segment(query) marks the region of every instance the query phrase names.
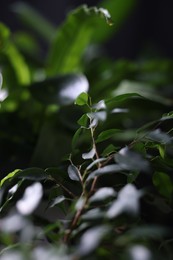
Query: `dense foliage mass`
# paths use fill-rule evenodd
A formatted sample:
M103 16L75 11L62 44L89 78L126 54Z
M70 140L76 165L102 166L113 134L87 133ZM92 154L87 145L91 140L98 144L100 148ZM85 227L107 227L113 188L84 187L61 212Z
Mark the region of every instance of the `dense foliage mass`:
M134 1L118 1L106 0L101 8L82 6L71 12L65 21L57 30L29 7L22 4L15 5L15 11L31 29L30 33L22 32L11 33L4 24L0 23L0 99L1 103L0 114L1 175L0 190L0 256L1 260L20 259L36 260L45 259L123 259L141 260L158 259L173 259L172 245L173 241L172 230L173 204L172 200L173 188L173 140L172 136L173 108L172 72L173 61L161 59L147 60L144 56L135 61L119 60L113 61L104 54L99 46L111 36L117 29L134 4ZM39 42L35 35L42 37L49 46L48 54L43 56L40 50ZM105 6L112 11L113 21Z

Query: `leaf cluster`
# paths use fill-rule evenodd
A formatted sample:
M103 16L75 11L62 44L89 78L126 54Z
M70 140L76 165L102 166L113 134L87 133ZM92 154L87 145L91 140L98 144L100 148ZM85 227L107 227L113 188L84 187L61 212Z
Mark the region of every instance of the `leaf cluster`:
M25 32L12 34L4 24L0 24L0 106L1 133L0 142L3 149L0 188L0 259L6 259L104 259L147 259L172 259L173 255L172 247L173 185L172 169L173 149L172 122L173 124L172 73L173 63L169 60L139 60L133 61L121 60L113 61L102 53L97 45L102 43L117 30L112 27L119 26L136 1L128 0L124 6L123 1L102 1L103 7L88 7L84 5L69 13L63 24L57 29L28 6L17 4L14 9L21 19L49 45L47 57L43 60L40 50L39 41L31 34ZM104 7L113 10L111 15Z

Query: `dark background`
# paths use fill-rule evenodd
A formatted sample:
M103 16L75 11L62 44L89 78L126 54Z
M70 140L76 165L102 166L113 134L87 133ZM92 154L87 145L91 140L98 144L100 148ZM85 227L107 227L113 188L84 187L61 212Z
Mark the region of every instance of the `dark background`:
M132 59L136 58L144 47L149 46L152 54L153 51L153 56L158 54L165 57L173 58L173 35L172 31L173 21L173 0L138 0L135 9L124 23L121 29L105 47L113 58L128 58ZM101 1L95 0L88 0L84 1L76 0L56 1L52 0L47 1L37 0L24 0L29 4L35 8L50 20L53 24L57 25L61 23L64 19L69 10L73 9L74 7L85 3L89 5L96 5ZM1 0L0 13L0 21L4 22L13 30L20 29L22 25L11 10L10 6L16 2L11 0Z

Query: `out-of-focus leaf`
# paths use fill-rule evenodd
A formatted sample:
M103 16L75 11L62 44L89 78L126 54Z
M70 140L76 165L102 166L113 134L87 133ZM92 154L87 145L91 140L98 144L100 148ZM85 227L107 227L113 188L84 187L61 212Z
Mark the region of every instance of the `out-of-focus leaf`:
M10 36L10 32L6 26L4 24L0 23L0 40L2 47L1 49L0 47L0 55L3 54L10 64L16 76L17 81L22 85L26 85L30 83L30 72L28 67L23 57L14 44L11 40L9 36Z
M1 72L0 73L0 88L1 90L3 80Z
M108 165L98 169L92 172L91 172L86 180L88 182L93 179L97 176L101 176L101 175L113 173L121 171L122 169L119 165L113 164L109 165Z
M54 199L53 200L49 205L49 208L51 208L59 204L65 200L67 199L62 195L59 196Z
M12 6L13 11L17 14L24 24L25 24L32 29L41 36L47 41L49 41L53 38L55 31L55 29L52 24L48 21L39 13L29 5L21 1L16 3Z
M88 8L85 4L70 13L69 14L66 20L58 30L55 36L51 50L49 55L48 64L48 75L55 75L58 73L66 73L80 71L81 73L81 58L83 54L85 49L90 42L93 35L96 31L95 22L92 18L99 17L103 18L108 17L103 10L95 7Z
M126 113L130 110L123 108L115 108L110 112L113 113Z
M0 188L4 183L5 181L10 179L14 177L17 173L21 171L22 170L17 169L15 170L14 171L10 173L2 179L0 183Z
M138 214L139 210L139 200L141 196L141 191L138 191L135 186L131 184L128 184L122 188L118 194L118 198L114 201L108 210L106 214L107 217L110 218L114 218L121 214L122 213L128 213L135 216Z
M169 135L163 132L159 129L157 129L155 130L150 132L146 137L148 139L158 142L162 144L170 144L172 141L172 137Z
M89 117L86 115L88 114L85 114L81 116L81 117L77 122L80 126L85 127L89 126L88 125L88 123Z
M92 148L88 153L84 153L82 154L82 158L85 160L89 159L93 159L93 157L94 157L96 152L94 148Z
M98 208L94 208L94 209L89 210L84 214L82 216L82 220L88 221L91 220L91 221L94 220L98 220L104 218L104 212L102 211Z
M22 198L17 202L16 206L18 211L23 215L29 215L36 209L40 202L43 195L43 190L42 185L38 182L35 183L31 185L32 186L27 187Z
M82 92L77 98L75 101L75 104L81 106L88 104L88 94L86 92Z
M107 156L111 154L111 153L115 153L117 151L117 147L115 147L115 146L111 144L107 146L102 153L103 156Z
M125 101L129 99L138 98L142 98L143 100L143 97L137 93L122 93L124 94L116 95L115 97L107 99L106 101L105 99L105 102L108 108L112 109L111 110L115 108L116 110L117 104L118 104Z
M70 179L74 181L80 181L80 174L79 170L76 166L72 164L73 165L69 165L68 170L68 174Z
M80 254L78 255L84 256L89 254L95 250L99 245L100 243L103 239L108 233L110 229L109 228L108 226L104 225L100 226L97 226L93 228L88 229L82 236L80 240L79 245L77 251Z
M153 176L153 183L156 187L159 193L168 199L171 199L173 192L173 184L171 179L169 175L165 173L161 172L155 172Z
M95 194L90 198L89 202L92 202L103 201L109 198L115 197L116 195L116 193L114 189L110 187L105 187L101 188L95 192Z
M106 140L112 137L121 131L118 129L108 129L110 130L106 130L100 133L96 140L96 143L98 143Z
M153 259L153 256L150 250L146 247L145 246L136 244L136 245L133 246L129 248L127 255L128 259L139 260L139 259L144 260L148 260Z
M135 0L127 0L126 2L119 0L114 1L110 0L105 0L101 2L101 6L106 9L109 10L113 21L113 26L111 27L106 27L102 20L97 26L97 32L96 30L94 37L93 35L93 40L97 42L101 42L106 40L118 31L123 23L127 18L133 9L137 1Z
M93 105L93 108L97 110L101 110L104 109L102 110L106 109L106 105L104 100L100 100L98 103Z
M89 84L87 79L84 75L80 74L69 74L65 75L61 75L54 78L46 79L45 81L39 82L33 84L30 89L33 96L43 103L48 104L68 105L73 104L77 97L83 92L87 92L89 89Z
M124 148L123 148L117 153L116 153L114 157L116 162L117 162L122 169L136 171L149 171L149 162L147 160L143 159L141 155L135 152L131 151L126 147Z
M15 175L15 177L22 179L28 180L39 181L47 179L47 177L48 177L46 173L43 169L34 167L33 168L29 168L22 170L18 171Z
M93 162L87 166L86 170L90 170L93 166L97 165L97 164L107 160L107 158L100 158L95 160Z
M115 91L113 91L113 95L121 95L126 94L135 93L144 97L152 101L153 101L166 105L170 105L173 103L171 100L171 99L166 98L161 95L158 94L152 86L146 83L140 82L135 82L125 80L121 82L118 88L117 87Z
M76 149L75 148L77 145L79 141L79 139L82 133L82 128L79 128L75 133L72 139L72 149Z
M28 224L26 220L23 216L15 213L10 213L12 214L8 215L4 218L0 220L0 229L2 233L2 231L6 232L10 232L11 233L19 231L23 228L24 228L26 224Z

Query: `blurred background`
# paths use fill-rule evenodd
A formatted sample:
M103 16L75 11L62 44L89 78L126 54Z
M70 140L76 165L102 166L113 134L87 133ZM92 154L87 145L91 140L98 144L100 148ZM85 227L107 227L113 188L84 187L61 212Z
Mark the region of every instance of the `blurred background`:
M171 58L173 57L173 37L172 32L173 18L172 14L173 8L173 0L138 0L132 9L130 13L116 33L106 45L106 50L111 57L116 58L125 58L134 59L146 51L153 57L158 55ZM56 26L62 22L69 11L77 6L85 3L91 6L98 5L102 1L94 0L88 0L84 1L76 0L56 1L52 0L47 1L35 0L21 1L27 3L33 7L43 15ZM22 29L22 23L18 20L12 7L16 1L12 0L1 0L0 16L0 20L5 23L13 30L18 30Z

